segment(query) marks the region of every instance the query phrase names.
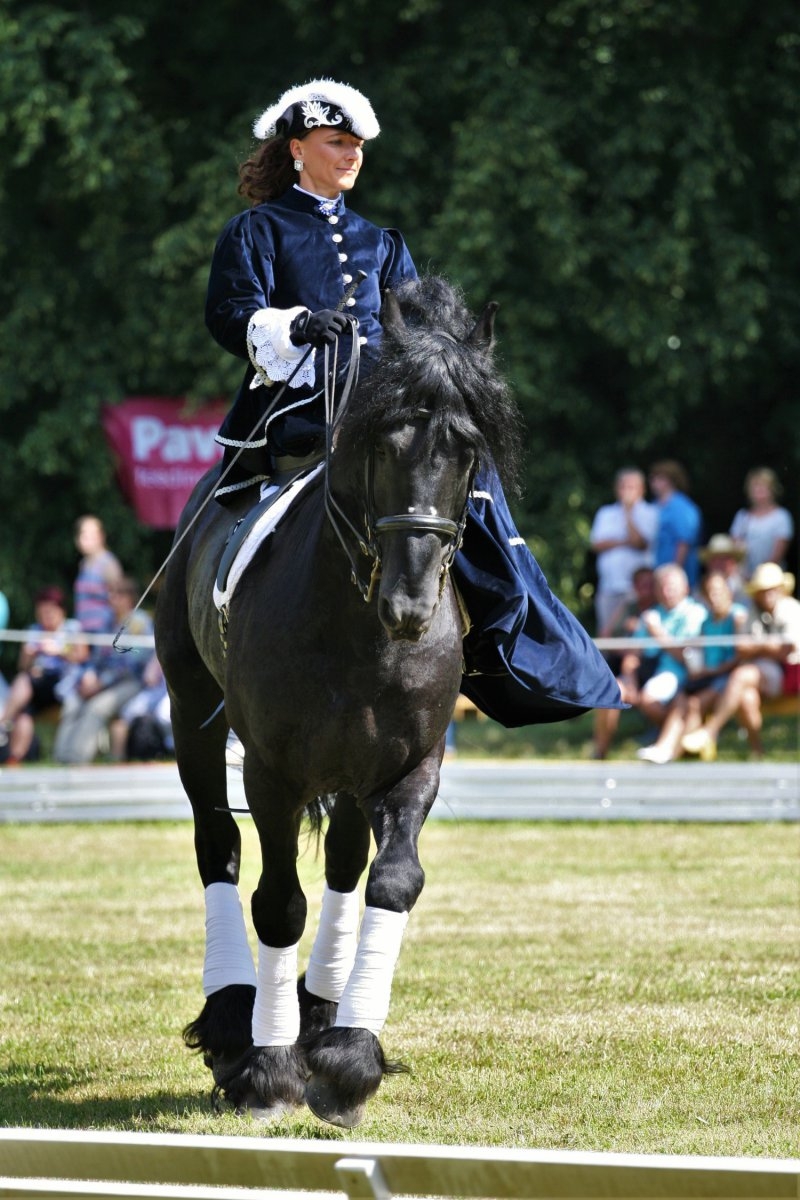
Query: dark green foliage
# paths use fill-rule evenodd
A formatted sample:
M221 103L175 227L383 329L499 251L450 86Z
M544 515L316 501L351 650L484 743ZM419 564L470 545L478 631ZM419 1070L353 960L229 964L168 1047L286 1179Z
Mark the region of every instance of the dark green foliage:
M99 511L126 566L145 579L160 562L169 540L141 529L117 492L99 421L100 406L132 394L229 395L240 367L215 346L203 327L202 306L210 253L223 222L237 209L236 164L250 150L249 123L287 85L318 74L346 79L371 97L384 131L369 149L356 207L374 220L402 227L420 268L434 268L463 286L473 307L499 300L499 353L524 412L529 433L526 492L516 512L555 589L577 608L588 524L618 465L675 455L688 465L709 533L729 527L748 467L767 462L791 484L798 466L798 256L795 215L800 187L800 33L794 4L676 0L510 0L495 7L469 0L411 0L399 6L356 0L278 0L260 9L239 0L195 4L190 13L151 1L29 5L0 3L0 339L0 446L6 466L0 479L5 534L0 545L0 587L11 597L13 625L29 620L31 590L50 579L69 584L75 569L71 524L81 511Z

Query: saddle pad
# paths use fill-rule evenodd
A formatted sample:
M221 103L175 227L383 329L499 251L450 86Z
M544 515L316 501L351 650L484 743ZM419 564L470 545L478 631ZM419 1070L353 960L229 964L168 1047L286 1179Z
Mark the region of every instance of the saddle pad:
M259 508L273 496L273 501L245 532L238 550L225 575L220 571L215 582L213 593L214 603L218 610L226 607L229 603L239 579L263 541L272 533L306 485L323 470L325 465L322 461L310 471L293 480L289 486L282 489L280 484L265 484L262 490Z

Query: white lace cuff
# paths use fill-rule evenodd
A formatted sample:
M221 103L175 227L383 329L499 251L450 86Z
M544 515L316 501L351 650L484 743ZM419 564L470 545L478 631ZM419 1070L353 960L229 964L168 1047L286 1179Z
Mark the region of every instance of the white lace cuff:
M247 331L247 344L248 354L257 374L250 387L287 380L308 351L308 346L295 346L290 342L289 333L291 323L297 315L308 310L301 306L288 309L269 308L258 310L250 319ZM314 360L316 355L313 349L301 368L290 382L290 387L313 386L315 378Z

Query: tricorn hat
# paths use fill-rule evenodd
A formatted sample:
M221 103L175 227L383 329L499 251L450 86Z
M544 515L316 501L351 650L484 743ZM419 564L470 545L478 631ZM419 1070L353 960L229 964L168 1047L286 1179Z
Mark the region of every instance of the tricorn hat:
M792 594L795 586L795 577L790 573L784 572L778 563L766 562L758 565L751 578L746 585L746 591L751 595L770 589L776 588L781 589L787 594Z
M379 134L380 128L371 105L363 94L346 84L327 79L317 79L290 88L253 123L254 135L261 140L280 135L288 139L295 137L302 138L314 128L329 126L340 128L344 131L364 140L372 139Z

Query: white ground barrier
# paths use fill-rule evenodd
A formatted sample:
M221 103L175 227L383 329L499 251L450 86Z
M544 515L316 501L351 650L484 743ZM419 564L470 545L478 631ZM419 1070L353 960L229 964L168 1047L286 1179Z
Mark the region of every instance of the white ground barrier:
M699 1198L796 1198L800 1196L800 1160L645 1155L446 1146L310 1141L284 1139L0 1128L0 1197L120 1197L135 1198L171 1197L175 1200L256 1200L263 1197L320 1200L346 1196L356 1200L386 1200L401 1196L512 1198L531 1200L601 1197L692 1199Z

